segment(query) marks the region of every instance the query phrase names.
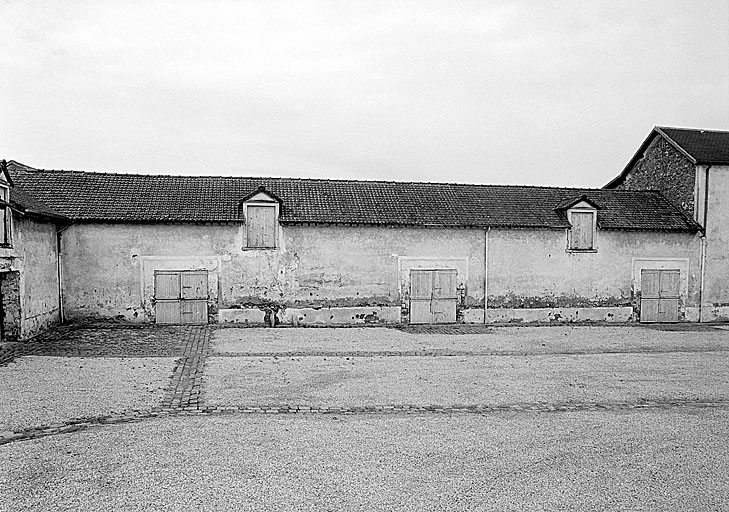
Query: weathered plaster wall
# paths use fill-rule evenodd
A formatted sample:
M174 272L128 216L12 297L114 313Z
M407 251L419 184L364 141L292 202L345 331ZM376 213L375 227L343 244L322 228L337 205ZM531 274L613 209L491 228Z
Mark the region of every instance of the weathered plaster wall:
M408 288L409 268L457 268L466 296L464 303L473 306L483 305L483 230L457 230L320 226L281 226L278 238L281 246L276 249L244 249L244 226L173 224L168 225L83 223L74 225L64 232L62 245L65 312L69 319L108 317L133 321L153 321L153 273L155 269L182 270L204 268L209 271L210 309L270 307L284 306L288 308L379 307L399 308L402 303L401 290Z
M4 292L19 296L19 308L6 309L6 334L12 331L11 336L21 339L27 339L41 332L59 321L58 281L56 243L56 229L53 223L38 221L17 214L13 214L12 248L3 248L0 257L0 270L10 272L3 275L5 281L14 283ZM12 323L16 324L15 328L9 329L7 314L13 314ZM3 297L4 301L10 299Z
M516 309L541 309L548 312L540 316L547 318L549 311L557 309L609 307L615 308L632 307L638 312L640 293L640 268L680 268L682 283L682 312L686 315L686 308L698 307L699 281L699 237L691 234L600 230L597 236L597 252L582 253L566 252L567 243L566 232L562 230L513 230L493 229L489 232L488 279L488 315L494 321L517 320L524 317ZM622 314L623 309L612 314ZM508 316L503 310L511 310Z
M692 219L694 214L694 198L695 176L694 164L684 155L677 150L661 136L656 136L647 149L643 158L637 161L623 182L616 188L620 189L641 190L660 190L664 196L674 204L684 210Z
M705 283L702 304L702 321L729 321L729 166L717 166L709 168L709 179L707 208L706 235Z
M23 263L23 272L21 278L22 310L22 321L21 326L22 338L26 339L59 322L59 290L57 260L57 244L55 223L41 222L32 219L15 217L14 223L16 240Z
M209 274L209 313L224 322L261 323L267 317L263 310L278 312L277 320L292 324L390 322L401 313L406 321L410 270L414 268L456 268L463 297L459 302L459 316L466 322L484 322L484 250L488 244L488 322L520 318L555 317L554 308L563 308L575 321L584 308L595 308L592 314L611 319L625 319L626 312L640 304L640 268L680 268L683 316L692 319L689 309L698 306L699 238L691 234L608 231L598 232L596 253L566 253L567 238L565 230L490 230L487 243L484 230L465 230L322 226L280 226L278 249L250 250L243 248L243 228L237 225L133 225L88 223L71 226L63 235L65 313L71 319L110 317L132 321L153 321L154 269L180 270L207 269Z
M469 305L483 301L483 232L479 230L457 230L437 229L319 226L286 226L283 231L284 246L282 256L283 268L279 269L279 275L285 276L286 289L284 294L297 306L319 306L325 303L344 306L387 305L401 305L401 292L409 289L409 270L413 268L454 268L458 270L458 281L466 286Z
M237 227L227 225L125 224L84 223L71 225L62 235L62 258L64 301L64 311L67 319L115 318L121 320L142 322L153 320L154 270L184 270L205 269L209 270L209 308L214 310L218 303L218 280L221 257L229 256L234 244Z

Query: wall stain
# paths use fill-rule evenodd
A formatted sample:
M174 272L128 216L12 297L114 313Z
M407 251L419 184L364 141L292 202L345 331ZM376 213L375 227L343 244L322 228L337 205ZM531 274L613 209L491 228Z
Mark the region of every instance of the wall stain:
M488 296L488 308L521 309L552 308L598 307L608 307L631 306L631 298L622 296L618 297L589 297L545 294L540 296L525 296L511 293L506 295L492 296Z

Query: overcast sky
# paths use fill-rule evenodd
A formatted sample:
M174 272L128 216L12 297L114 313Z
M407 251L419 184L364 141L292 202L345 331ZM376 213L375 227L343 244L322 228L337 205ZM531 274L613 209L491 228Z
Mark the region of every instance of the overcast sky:
M524 2L456 1L208 2L0 1L0 156L36 167L117 172L312 177L600 187L620 172L655 124L729 130L729 1Z

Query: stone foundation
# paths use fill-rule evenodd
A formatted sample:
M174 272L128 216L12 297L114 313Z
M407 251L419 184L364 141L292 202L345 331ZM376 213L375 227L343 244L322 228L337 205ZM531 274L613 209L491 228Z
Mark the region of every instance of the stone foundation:
M322 308L289 308L278 313L277 317L280 324L305 326L310 325L358 325L371 324L375 325L400 323L400 307L375 307L344 307ZM225 324L266 325L265 311L257 309L221 309L218 313L218 323Z
M633 308L628 306L618 307L570 308L542 308L526 309L492 308L486 310L486 323L567 323L590 322L628 322L633 320Z

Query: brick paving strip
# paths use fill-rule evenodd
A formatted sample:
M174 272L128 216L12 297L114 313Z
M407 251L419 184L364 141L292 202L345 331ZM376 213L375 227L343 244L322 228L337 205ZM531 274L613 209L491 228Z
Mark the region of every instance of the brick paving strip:
M179 411L193 411L198 410L202 404L202 383L204 372L204 365L210 350L210 343L211 329L203 327L191 327L187 333L183 357L178 361L165 397L163 401L162 410L166 412Z
M378 414L475 414L482 415L504 413L548 413L592 411L643 410L686 408L729 408L729 400L712 401L692 400L651 400L632 403L624 402L611 402L521 403L490 405L409 405L395 404L356 406L317 406L273 404L267 405L212 406L173 408L162 409L156 408L149 411L130 411L120 414L76 419L43 427L33 428L10 432L0 432L0 445L9 443L84 430L94 426L137 422L153 418L179 416L202 416L234 414L251 415L333 415Z

